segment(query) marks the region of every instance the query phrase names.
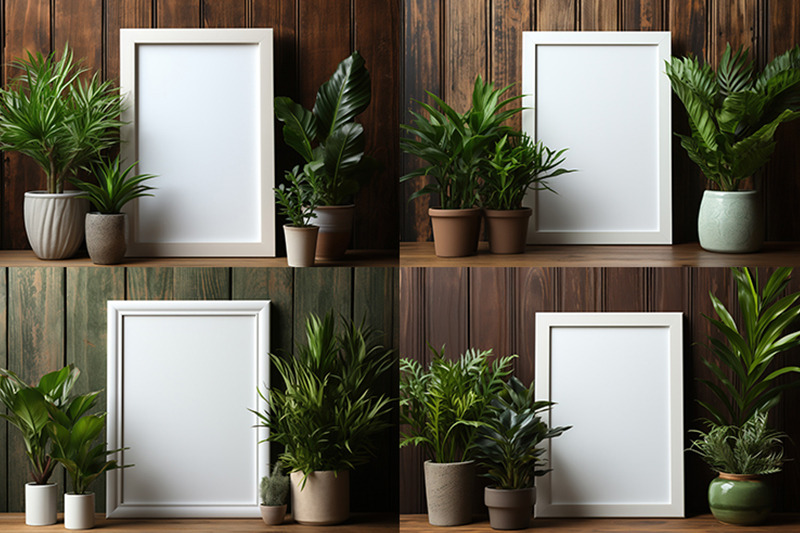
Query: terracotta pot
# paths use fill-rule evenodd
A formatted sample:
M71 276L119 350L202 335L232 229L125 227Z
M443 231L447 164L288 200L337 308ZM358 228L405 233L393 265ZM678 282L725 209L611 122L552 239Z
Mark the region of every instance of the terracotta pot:
M489 511L489 519L492 529L509 530L524 529L529 527L532 513L532 507L535 502L536 496L535 487L512 490L506 490L488 487L484 488L484 502Z
M475 465L473 461L453 463L437 463L430 461L425 461L424 466L425 487L427 500L429 524L437 526L454 526L466 524L472 522L473 506L473 488L475 477Z
M87 213L85 219L86 241L88 253L93 263L103 265L111 265L120 263L125 258L126 246L126 236L127 214L103 214L94 212Z
M328 525L341 523L349 518L349 471L316 471L309 474L303 487L303 472L294 472L290 473L292 506L292 515L294 520L302 524L313 525Z
M54 483L44 485L40 485L30 482L25 485L25 524L31 526L42 526L55 524L57 520L58 485Z
M320 227L316 248L316 260L338 260L343 258L351 240L355 208L354 204L339 206L320 206L315 209L316 216L313 223Z
M24 222L28 240L34 252L38 258L48 260L64 259L73 256L84 240L84 218L89 208L89 201L77 198L81 191L65 191L64 193L52 194L42 191L31 191L25 193L24 204Z
M460 257L473 255L477 254L477 249L482 210L478 208L458 209L445 209L429 208L428 212L431 219L435 252L438 257Z
M515 254L524 253L526 244L529 221L532 214L532 208L524 208L516 210L484 210L488 233L489 246L491 253L500 254Z
M758 191L714 191L706 190L703 195L698 216L698 236L701 247L709 251L725 253L746 253L758 251L764 243L764 217L762 201Z
M95 523L95 493L77 494L68 493L64 495L64 524L66 529L90 529L94 527Z
M763 476L719 473L719 476L711 481L708 492L709 506L715 518L721 522L737 525L755 525L763 522L771 511L773 499L771 488L765 483Z
M287 256L287 262L289 267L309 267L314 265L315 257L315 249L318 242L318 234L319 230L318 226L298 227L284 225L284 233L286 242Z
M278 506L274 506L260 505L260 510L262 519L266 525L278 525L284 522L287 506L286 504Z

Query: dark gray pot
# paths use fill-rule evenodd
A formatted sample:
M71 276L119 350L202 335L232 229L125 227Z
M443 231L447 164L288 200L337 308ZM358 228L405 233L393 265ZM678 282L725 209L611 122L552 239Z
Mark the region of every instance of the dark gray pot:
M111 214L87 213L85 220L86 242L89 255L93 263L103 265L112 265L121 262L125 256L126 248L126 232L127 218L126 214Z

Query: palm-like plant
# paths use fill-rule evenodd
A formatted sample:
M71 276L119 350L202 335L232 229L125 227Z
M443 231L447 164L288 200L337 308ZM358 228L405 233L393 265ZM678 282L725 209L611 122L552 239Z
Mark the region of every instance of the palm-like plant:
M132 164L123 171L120 162L119 155L113 161L102 157L90 167L93 175L97 178L98 185L77 179L70 180L72 184L85 193L79 197L87 199L92 203L97 212L104 214L119 214L126 203L136 198L154 195L148 192L155 189L144 184L144 182L157 176L150 174L131 175L136 164Z
M724 191L735 191L742 180L752 175L766 163L775 149L774 134L780 124L800 117L800 45L774 58L757 76L749 59L749 51L740 48L735 53L728 44L716 74L708 64L701 65L695 57L674 58L666 64L666 72L670 79L673 89L687 110L691 135L678 135L690 158L699 166L706 177Z
M376 161L365 155L365 133L362 125L355 122L355 117L366 109L371 99L371 87L370 76L362 56L357 51L340 63L330 79L319 88L313 110L307 110L287 96L275 98L275 115L284 124L283 133L285 142L302 156L306 163L316 163L321 185L321 205L340 205L356 193L377 167Z
M120 113L122 109L122 98L111 80L101 82L97 73L87 82L79 78L86 70L73 61L73 53L66 45L60 59L56 60L55 53L46 56L28 53L27 60L16 60L11 65L21 73L12 79L7 89L0 89L0 150L17 151L30 157L45 171L48 193L63 193L64 181L74 175L78 169L96 160L102 151L119 143Z
M439 352L431 347L434 357L426 371L417 361L403 358L400 363L400 422L409 426L401 435L400 446L413 445L422 446L431 460L440 463L468 461L472 454L478 429L488 415L491 402L504 386L504 380L511 372L510 363L515 356L498 357L490 363L491 350L485 351L470 349L455 360L446 360L443 347Z
M412 111L413 124L400 126L411 136L400 139L403 151L419 158L427 164L401 177L401 182L420 176L430 176L432 181L411 195L410 200L429 194L438 194L441 208L448 209L470 208L478 203L478 185L483 163L496 143L504 136L516 134L510 127L502 123L521 111L522 107L508 108L522 96L503 99L503 95L509 90L511 86L496 90L492 83L485 82L478 76L474 84L471 107L464 113L459 113L437 96L428 92L435 105L417 101L427 116Z

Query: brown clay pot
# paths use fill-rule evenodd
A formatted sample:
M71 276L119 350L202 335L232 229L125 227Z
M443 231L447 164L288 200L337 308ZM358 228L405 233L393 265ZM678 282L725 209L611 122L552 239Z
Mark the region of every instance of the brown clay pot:
M532 214L531 207L514 210L484 210L486 221L490 252L497 254L515 254L524 253L526 244L529 220Z
M458 209L445 209L429 208L428 212L431 219L433 231L435 254L440 257L462 257L476 254L479 234L482 210L478 208Z

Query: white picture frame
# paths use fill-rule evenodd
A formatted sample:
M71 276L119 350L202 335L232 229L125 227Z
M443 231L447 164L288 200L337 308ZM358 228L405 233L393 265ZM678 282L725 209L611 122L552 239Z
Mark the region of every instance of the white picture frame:
M273 32L267 28L241 29L120 29L120 87L127 106L123 114L121 157L126 166L138 161L137 172L158 175L148 183L155 187L154 196L132 201L125 207L129 217L128 256L275 256L273 76Z
M258 487L261 477L268 474L270 459L268 444L258 444L269 435L267 428L254 428L259 419L247 409L265 410L266 406L256 390L269 388L269 301L108 301L107 437L109 449L127 448L110 456L122 463L136 466L107 472L106 517L113 518L249 518L260 517Z
M543 313L536 313L535 368L536 398L556 402L543 418L551 426L573 426L568 431L546 443L544 457L552 471L536 480L537 494L535 514L541 517L684 517L683 356L682 313Z
M524 132L554 150L567 149L562 167L578 171L554 178L548 182L557 194L545 190L529 192L524 204L533 209L528 236L529 244L672 244L671 167L671 88L664 66L671 53L671 32L557 32L523 32L522 91L524 95L522 121Z

